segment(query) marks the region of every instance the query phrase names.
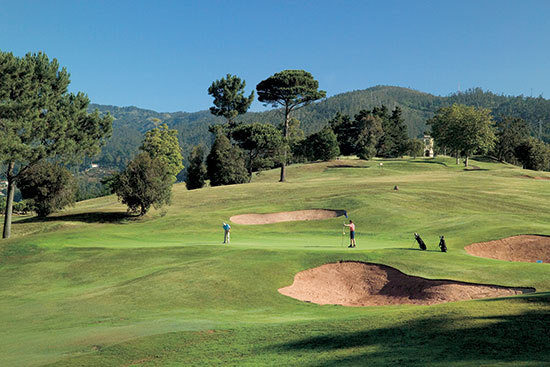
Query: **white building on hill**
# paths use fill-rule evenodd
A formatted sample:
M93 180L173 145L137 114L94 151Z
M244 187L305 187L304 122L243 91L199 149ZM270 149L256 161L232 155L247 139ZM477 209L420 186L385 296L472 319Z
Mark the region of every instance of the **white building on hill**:
M434 156L434 139L429 135L424 135L423 139L425 147L424 150L424 156L427 157L433 158Z

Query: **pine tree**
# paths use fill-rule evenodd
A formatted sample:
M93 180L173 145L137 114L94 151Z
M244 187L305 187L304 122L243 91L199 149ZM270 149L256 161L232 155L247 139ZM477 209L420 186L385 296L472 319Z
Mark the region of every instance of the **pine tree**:
M401 157L407 152L408 148L409 139L407 133L407 128L402 117L402 110L397 106L392 112L391 116L388 120L389 123L387 125L389 129L388 133L391 138L392 142L391 148L387 152L387 157Z
M284 70L260 82L256 87L258 94L258 100L267 104L271 104L273 107L282 106L284 109L285 118L283 128L283 139L288 142L289 135L290 113L294 110L309 104L326 96L326 92L322 90L318 90L318 81L314 79L310 73L303 70ZM286 178L286 149L281 167L280 181L284 182Z
M210 180L210 185L214 186L247 183L249 181L249 175L245 165L244 155L242 150L238 147L232 146L229 140L226 136L220 134L216 138L207 157L207 175Z
M110 135L112 120L111 115L101 116L97 110L90 115L87 111L90 99L83 93L68 94L69 74L65 68L60 68L56 59L50 61L44 53L33 54L29 53L20 59L9 53L0 52L0 119L2 128L0 128L0 164L6 168L5 176L8 182L7 201L4 220L3 239L11 236L11 223L16 179L33 165L42 160L53 158L69 162L79 161L86 155L90 156L97 153L105 138Z
M340 152L340 154L348 156L356 153L356 142L357 130L353 123L348 115L344 115L338 112L333 119L329 120L329 125L334 132L336 134Z
M207 177L207 171L206 166L204 162L205 157L206 149L203 144L194 147L188 157L189 164L187 168L187 176L185 181L187 189L190 190L201 188L205 185L205 181Z

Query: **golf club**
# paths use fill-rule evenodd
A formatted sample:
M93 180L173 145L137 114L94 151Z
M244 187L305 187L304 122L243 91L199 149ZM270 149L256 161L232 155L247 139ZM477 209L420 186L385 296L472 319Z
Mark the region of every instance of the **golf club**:
M341 243L341 247L343 247L343 243L345 234L345 226L343 226L342 231Z

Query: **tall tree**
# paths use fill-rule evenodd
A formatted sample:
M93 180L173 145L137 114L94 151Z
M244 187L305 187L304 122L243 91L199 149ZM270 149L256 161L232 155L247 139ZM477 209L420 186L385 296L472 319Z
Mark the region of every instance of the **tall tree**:
M493 147L496 139L494 129L494 122L490 110L483 108L477 108L470 106L453 104L452 106L441 108L432 119L428 120L428 124L432 126L432 135L439 145L450 148L458 155L462 152L465 156L465 165L468 166L468 158L475 153L485 153Z
M246 164L250 178L253 172L274 167L281 162L281 155L283 148L283 143L280 132L276 127L270 124L252 123L254 124L244 124L237 127L233 132L233 138L237 143L247 153Z
M82 93L73 94L66 91L70 82L69 75L65 68L60 68L56 58L50 61L44 53L33 54L29 53L20 58L10 53L0 52L0 142L0 161L6 168L6 177L8 181L8 189L3 232L3 238L10 238L14 190L17 177L38 161L53 157L67 161L78 161L85 155L93 155L97 153L101 144L111 131L112 118L108 115L100 116L97 110L89 115L87 111L89 101L88 97Z
M214 97L213 107L210 107L210 112L217 116L222 116L226 118L229 131L231 131L237 126L234 120L238 115L246 113L254 99L254 90L247 98L244 94L244 90L246 85L245 81L235 75L227 74L226 77L215 81L208 89L208 93Z
M356 129L349 116L348 115L344 115L337 111L337 114L329 121L329 125L337 136L340 153L347 156L355 154L356 135L357 133Z
M183 159L178 139L178 134L177 130L169 129L166 124L163 124L158 127L146 132L146 134L141 146L140 149L148 153L153 158L158 158L165 166L175 182L177 174L184 168L183 163L182 164Z
M206 150L205 146L201 144L202 145L195 146L191 151L188 158L189 164L187 168L186 186L188 190L191 190L201 188L205 185L205 181L207 177L207 171L206 166L204 162L205 158Z
M517 165L516 148L529 138L529 130L525 121L521 118L508 116L505 116L500 118L496 125L497 129L497 141L495 145L494 152L495 155L499 161L503 161Z
M381 139L384 141L384 148L380 155L380 156L394 158L403 156L408 148L409 139L407 133L407 129L402 116L402 110L397 106L392 112L392 114L383 120L383 135Z
M228 138L224 135L220 134L216 138L207 157L207 175L210 180L210 185L215 186L245 183L249 181L249 176L246 168L242 150L236 146L232 146Z
M284 117L283 137L286 143L288 140L290 117L290 113L297 108L307 105L326 96L326 92L319 89L318 81L314 79L310 73L303 70L284 70L269 77L259 83L256 87L258 94L258 100L266 104L270 104L274 107L280 106L284 108ZM284 182L286 178L286 157L288 148L286 148L284 154L284 158L281 165L281 170L280 181Z
M375 156L377 151L377 145L383 133L382 123L382 119L379 114L377 114L375 110L372 111L362 110L355 116L354 121L356 136L355 151L359 158L367 160Z

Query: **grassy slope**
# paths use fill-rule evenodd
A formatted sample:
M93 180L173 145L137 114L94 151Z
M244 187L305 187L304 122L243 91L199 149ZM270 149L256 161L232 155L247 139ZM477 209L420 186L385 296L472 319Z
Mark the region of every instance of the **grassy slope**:
M466 244L523 233L549 233L550 182L521 177L536 174L509 166L483 162L473 162L482 169L468 172L448 158L432 160L385 160L383 170L376 163L351 160L289 167L287 184L277 183L278 171L263 172L252 184L187 191L180 184L174 187L174 205L138 221L122 217L123 208L111 197L83 202L60 216L44 221L24 217L13 225L14 238L0 243L0 358L5 366L76 365L267 365L393 365L452 366L487 365L540 366L550 363L545 347L550 341L548 334L549 293L505 300L462 302L433 306L405 306L354 308L306 304L278 294L277 288L290 284L298 271L340 259L353 259L393 265L406 273L428 277L521 286L533 286L542 292L550 291L549 265L511 263L468 256L463 249ZM231 246L222 246L221 223L234 214L256 212L261 213L312 208L346 209L357 224L359 250L340 248L342 217L323 221L282 223L262 226L233 225ZM440 234L445 234L450 251L447 255L436 251L419 252L413 249L412 232L419 232L434 251Z

